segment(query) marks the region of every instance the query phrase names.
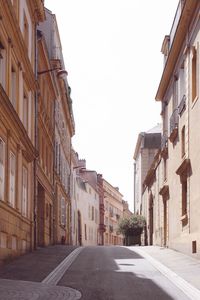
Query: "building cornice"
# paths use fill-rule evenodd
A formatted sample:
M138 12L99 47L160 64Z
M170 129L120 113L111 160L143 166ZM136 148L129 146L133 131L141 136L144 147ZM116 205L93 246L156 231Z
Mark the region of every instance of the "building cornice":
M195 11L199 5L200 5L199 0L186 0L184 5L182 9L181 15L178 23L171 47L169 53L162 75L157 92L156 97L155 95L155 100L160 101L162 101L166 92L170 80L178 57L180 52L183 45L183 43L187 33L187 29L194 15Z
M29 0L29 4L30 4L34 12L34 15L36 19L36 21L41 22L43 22L45 19L46 18L45 15L44 0Z

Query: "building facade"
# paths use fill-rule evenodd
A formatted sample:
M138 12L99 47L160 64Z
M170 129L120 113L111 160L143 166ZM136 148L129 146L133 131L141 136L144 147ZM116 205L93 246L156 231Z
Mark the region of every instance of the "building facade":
M129 218L134 214L130 211L128 202L124 200L122 200L123 208L123 218Z
M143 211L147 216L147 220L152 232L150 233L149 242L169 247L193 256L200 257L199 247L200 243L200 231L199 218L200 208L199 199L200 195L199 182L200 170L199 172L200 146L198 142L198 136L200 131L198 117L200 112L199 97L200 78L199 73L200 51L199 43L200 41L200 22L199 17L200 5L199 1L193 1L187 0L179 2L170 34L171 35L165 36L162 47L162 52L164 56L164 67L162 77L156 95L156 100L161 101L163 125L162 142L161 150L149 171L149 175L146 179L146 188L144 194L144 206Z
M104 201L105 210L104 219L105 229L106 229L104 233L104 245L123 245L123 237L118 231L118 223L121 217L122 219L123 217L123 198L122 200L123 195L120 193L118 188L113 186L104 179L103 179Z
M54 139L52 144L54 151L54 159L49 156L49 159L53 166L54 178L54 193L53 212L52 216L53 222L53 243L64 243L71 244L71 139L75 132L75 127L73 113L72 109L71 90L68 84L67 77L67 70L66 72L62 51L62 47L57 24L56 17L52 12L45 8L46 18L45 22L40 24L39 28L43 36L44 36L49 59L49 65L47 69L52 70L47 76L51 77L53 81L55 93L54 100L54 109L50 111L51 115L51 120L55 120L54 127ZM46 94L48 95L50 92L49 86L46 85ZM44 76L47 73L41 73L40 78Z
M96 171L86 169L86 161L78 158L78 153L73 152L72 164L73 172L73 179L72 204L72 235L73 245L94 246L99 244L99 224L100 220L99 207L98 179Z
M42 1L37 0L29 1L0 1L1 18L0 27L0 260L4 258L21 254L34 248L34 199L35 191L34 187L35 167L34 167L37 155L35 141L35 100L37 87L35 74L36 66L36 47L37 39L36 24L44 20L45 16L44 9Z
M143 183L148 170L152 162L157 151L160 147L161 143L161 124L159 124L147 132L141 132L138 136L133 158L134 158L134 213L139 214L141 213L142 206L141 203L143 188Z

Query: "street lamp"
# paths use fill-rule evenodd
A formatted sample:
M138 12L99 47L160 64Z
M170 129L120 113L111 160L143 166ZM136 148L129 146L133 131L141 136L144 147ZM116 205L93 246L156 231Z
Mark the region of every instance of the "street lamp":
M61 69L58 67L54 68L53 68L41 71L38 72L38 75L40 75L50 72L57 70L58 70L57 75L58 78L64 79L68 74L68 72L66 70L62 69Z

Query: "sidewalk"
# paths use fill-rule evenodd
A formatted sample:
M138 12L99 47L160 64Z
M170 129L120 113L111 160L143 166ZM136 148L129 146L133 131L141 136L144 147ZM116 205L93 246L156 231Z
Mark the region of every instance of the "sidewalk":
M54 245L52 246L44 247L30 253L28 253L17 258L12 261L1 266L0 271L0 278L5 279L18 280L27 281L40 282L50 274L71 252L77 248L76 246L58 245Z
M192 295L191 299L200 299L200 260L196 259L177 251L170 249L157 246L134 246L128 248L136 252L141 255L145 258L167 277L183 290L187 292Z

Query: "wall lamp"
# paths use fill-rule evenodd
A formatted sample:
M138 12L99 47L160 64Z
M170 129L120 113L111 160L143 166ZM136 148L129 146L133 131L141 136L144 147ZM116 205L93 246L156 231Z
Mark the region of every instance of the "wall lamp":
M38 75L40 75L50 72L57 70L58 70L57 75L58 78L64 79L68 74L69 73L65 70L58 68L54 68L50 69L41 71L38 72Z
M84 167L80 166L77 166L73 167L73 169L87 169Z

